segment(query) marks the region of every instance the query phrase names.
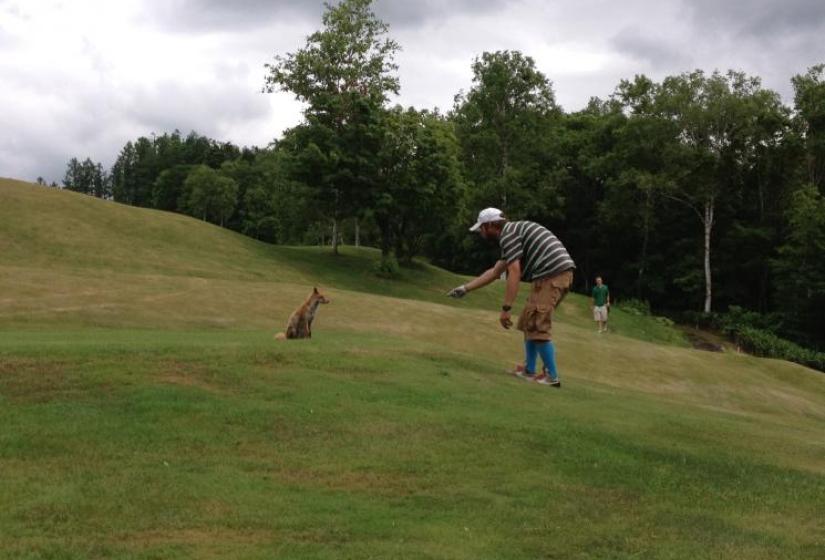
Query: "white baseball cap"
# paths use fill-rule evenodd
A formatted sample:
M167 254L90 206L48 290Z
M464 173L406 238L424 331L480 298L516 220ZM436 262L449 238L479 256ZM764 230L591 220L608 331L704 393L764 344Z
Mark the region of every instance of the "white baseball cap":
M501 210L492 207L483 209L479 214L477 221L470 229L470 231L477 231L482 224L500 221L505 219Z

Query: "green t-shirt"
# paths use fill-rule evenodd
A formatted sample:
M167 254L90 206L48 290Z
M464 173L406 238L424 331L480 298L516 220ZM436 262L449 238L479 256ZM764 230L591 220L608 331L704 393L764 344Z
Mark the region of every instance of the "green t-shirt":
M609 290L607 285L603 284L600 286L594 286L592 292L592 296L594 300L594 306L600 307L606 305L608 298L609 294Z

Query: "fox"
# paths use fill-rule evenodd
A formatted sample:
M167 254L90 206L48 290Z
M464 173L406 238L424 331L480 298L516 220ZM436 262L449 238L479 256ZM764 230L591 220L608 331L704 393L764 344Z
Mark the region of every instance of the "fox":
M275 339L280 340L292 339L311 338L312 334L311 329L315 315L320 304L326 304L331 303L329 299L318 291L317 287L314 287L312 291L302 305L295 310L290 316L287 324L286 331L275 335Z

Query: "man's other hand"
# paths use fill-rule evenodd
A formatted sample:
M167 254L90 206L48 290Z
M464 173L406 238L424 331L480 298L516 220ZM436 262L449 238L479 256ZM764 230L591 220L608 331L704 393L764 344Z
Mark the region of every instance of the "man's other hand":
M511 313L507 311L502 311L500 317L500 322L504 329L509 329L513 324L511 318Z

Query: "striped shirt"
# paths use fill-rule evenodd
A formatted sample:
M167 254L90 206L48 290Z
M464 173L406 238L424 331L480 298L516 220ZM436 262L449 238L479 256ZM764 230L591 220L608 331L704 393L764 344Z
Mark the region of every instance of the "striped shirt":
M563 245L554 234L544 227L537 223L528 221L505 222L499 241L502 251L502 259L509 264L517 259L521 260L522 280L527 282L558 274L576 266Z

